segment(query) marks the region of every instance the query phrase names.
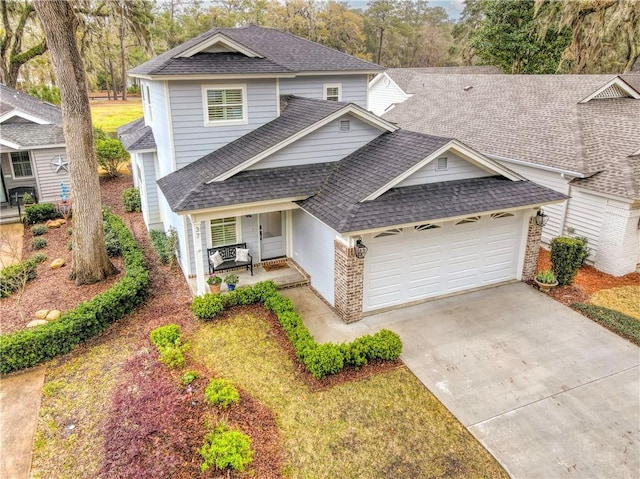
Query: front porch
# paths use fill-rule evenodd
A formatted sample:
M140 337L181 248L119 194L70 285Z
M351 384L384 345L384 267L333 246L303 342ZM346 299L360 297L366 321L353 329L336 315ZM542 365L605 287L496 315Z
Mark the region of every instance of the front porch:
M24 206L22 205L11 206L9 202L0 203L0 224L15 223L20 223L24 214Z
M223 278L228 274L232 272L238 275L240 279L237 286L249 286L262 281L272 280L280 289L309 285L309 278L295 263L287 258L283 258L262 262L254 265L254 272L253 276L244 268L238 268L221 272L219 276ZM193 295L197 296L197 277L191 277L188 281L189 286ZM227 285L223 283L221 288L221 292L227 292Z

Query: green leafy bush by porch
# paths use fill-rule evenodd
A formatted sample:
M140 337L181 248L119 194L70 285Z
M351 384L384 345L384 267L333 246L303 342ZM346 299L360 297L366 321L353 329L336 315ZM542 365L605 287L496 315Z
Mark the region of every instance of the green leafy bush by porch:
M20 288L23 284L37 277L37 265L41 262L45 261L47 257L43 253L38 253L18 263L6 267L0 270L0 297L7 297L12 293Z
M111 213L105 212L105 218L111 225L120 243L126 272L123 278L110 289L79 305L74 309L63 313L59 320L32 329L19 331L6 335L0 335L0 373L4 374L30 367L70 351L83 341L101 333L111 324L143 303L146 298L149 281L149 276L142 250L121 219Z
M31 225L38 223L43 223L49 220L58 218L60 215L55 205L51 203L38 203L40 204L35 204L26 209L26 219L27 223Z
M603 307L582 303L575 303L570 306L591 319L599 323L608 329L614 332L640 346L640 321L617 311Z
M576 276L578 268L582 266L588 255L587 241L585 238L571 237L557 237L552 239L550 247L550 254L553 272L555 273L558 283L562 286L571 284Z
M338 345L330 343L320 344L314 340L299 314L295 312L292 300L280 295L275 284L270 280L250 286L241 287L227 294L208 294L194 298L191 309L199 319L212 320L227 308L235 306L257 303L263 303L266 308L275 313L282 327L293 346L297 357L314 377L318 379L340 372L345 366L361 367L373 360L385 360L390 361L398 359L402 350L402 341L396 333L388 330L382 330L372 335L365 335L351 342Z
M249 436L238 430L233 429L229 429L226 425L221 423L211 432L206 435L204 444L199 452L204 459L200 469L204 472L213 467L222 470L229 468L230 469L243 472L247 466L253 461L253 452L251 448L251 440Z
M126 212L141 212L141 200L139 190L136 188L132 187L124 190L122 194L123 198L123 202L124 208Z

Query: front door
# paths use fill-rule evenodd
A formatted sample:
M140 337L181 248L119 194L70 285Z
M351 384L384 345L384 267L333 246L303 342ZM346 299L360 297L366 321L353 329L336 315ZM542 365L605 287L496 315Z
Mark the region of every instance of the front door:
M260 245L261 251L261 260L265 260L284 256L286 255L284 214L281 211L259 214Z

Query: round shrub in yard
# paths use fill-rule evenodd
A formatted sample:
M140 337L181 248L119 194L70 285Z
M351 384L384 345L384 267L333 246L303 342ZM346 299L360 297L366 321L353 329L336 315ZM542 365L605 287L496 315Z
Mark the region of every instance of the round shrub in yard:
M39 236L43 235L47 232L48 228L43 224L38 224L31 227L31 232L33 236Z
M41 237L36 237L31 239L31 248L34 250L38 250L42 249L46 247L48 243L46 239Z
M253 458L253 452L251 448L251 440L249 436L237 430L229 429L225 424L219 424L214 431L206 434L204 444L199 452L204 459L200 469L204 472L213 466L218 469L223 470L227 468L241 472L245 470L246 466L252 462Z
M239 393L230 381L222 378L217 379L212 379L209 383L205 391L205 400L210 404L225 409L234 404L238 404L240 397Z
M141 212L141 200L139 190L136 188L132 187L124 190L122 195L123 199L124 208L126 212Z

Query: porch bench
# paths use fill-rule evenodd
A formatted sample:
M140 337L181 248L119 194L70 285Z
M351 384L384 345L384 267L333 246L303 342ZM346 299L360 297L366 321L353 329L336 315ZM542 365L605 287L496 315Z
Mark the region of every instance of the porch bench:
M245 266L250 272L253 277L253 266L252 255L248 255L248 261L235 261L237 248L246 249L246 243L237 243L239 244L225 245L207 249L207 256L209 268L209 273L213 274L217 272ZM217 250L223 259L223 263L215 267L211 257Z
M14 206L18 204L19 201L21 201L25 193L29 193L33 197L35 202L37 202L36 188L32 186L21 186L19 187L15 187L8 190L8 194L9 198L10 206Z

